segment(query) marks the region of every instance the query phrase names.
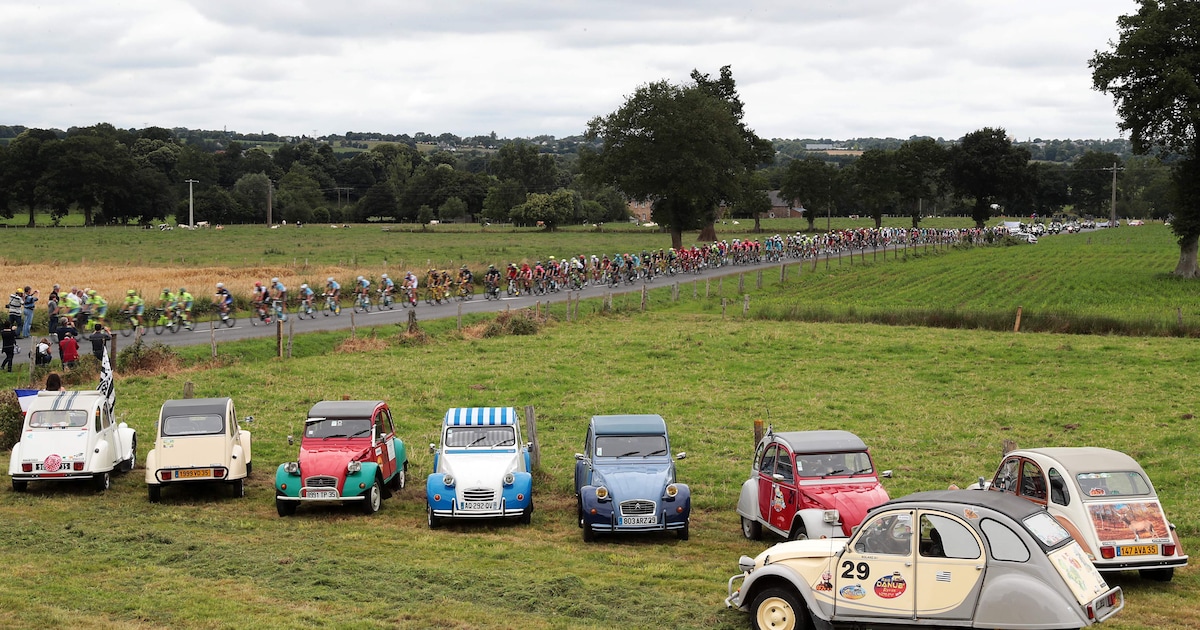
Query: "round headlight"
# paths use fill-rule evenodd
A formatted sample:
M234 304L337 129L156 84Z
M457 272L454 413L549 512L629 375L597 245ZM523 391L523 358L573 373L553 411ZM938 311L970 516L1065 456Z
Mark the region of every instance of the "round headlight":
M678 487L674 484L667 484L665 491L666 497L673 498L677 496L678 492Z
M299 473L299 469L298 462L287 462L284 467L285 472L292 475L295 475Z
M455 482L454 477L448 473L443 476L443 485L447 487L453 487Z
M596 495L597 499L603 500L609 498L609 493L608 489L604 486L599 486L596 490Z
M503 484L506 486L512 486L515 480L515 476L511 471L505 475L503 479Z
M347 471L352 474L361 471L361 462L357 461L350 461L347 466Z

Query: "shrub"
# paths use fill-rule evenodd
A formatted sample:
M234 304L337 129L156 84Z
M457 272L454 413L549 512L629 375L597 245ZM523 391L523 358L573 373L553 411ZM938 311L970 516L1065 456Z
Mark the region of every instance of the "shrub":
M487 324L483 332L483 337L494 337L506 335L536 335L540 328L540 324L532 313L526 310L518 311L505 311L498 313L495 319Z
M19 438L24 418L15 392L11 390L0 391L0 449L7 451L15 445Z
M139 339L136 343L118 352L116 362L116 370L125 373L141 372L146 373L158 373L178 369L180 362L180 357L174 349L159 342L149 345Z

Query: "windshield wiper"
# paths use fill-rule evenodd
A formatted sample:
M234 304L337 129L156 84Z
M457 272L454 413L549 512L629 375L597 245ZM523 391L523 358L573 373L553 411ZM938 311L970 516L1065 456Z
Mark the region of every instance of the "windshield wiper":
M485 435L481 435L481 436L471 442L466 447L470 447L475 445L485 440L489 436Z
M846 473L845 469L837 469L832 471L831 471L822 475L822 478L830 476L838 475Z
M509 444L505 444L510 441L507 437L494 444L489 448L496 448L503 445L511 445Z
M367 433L371 432L372 428L366 428L368 429L361 430L347 437L351 437L351 438L360 436L366 433Z
M854 475L863 474L867 473L872 472L873 468L874 467L868 467L853 472L852 474Z
M625 457L629 456L636 455L641 452L639 451L641 450L635 450L616 456L619 457Z
M666 451L666 449L659 449L657 450L652 452L646 453L642 458L658 455L664 454Z
M346 438L350 436L343 434L331 434L333 435L328 435L323 437L322 440L326 440L332 438Z

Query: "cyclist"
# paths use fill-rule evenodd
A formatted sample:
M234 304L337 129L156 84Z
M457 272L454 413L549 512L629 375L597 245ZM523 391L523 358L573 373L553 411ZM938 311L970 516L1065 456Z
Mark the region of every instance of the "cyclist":
M287 287L283 285L278 277L273 277L270 285L272 304L272 310L276 312L280 321L286 321L286 313Z
M381 276L381 287L382 295L386 298L384 301L390 302L395 290L395 285L393 280L389 277L387 273L383 273Z
M336 316L340 311L340 284L332 277L328 277L326 282L324 295L326 299L329 310L333 311Z
M466 295L470 286L473 281L473 275L466 264L463 264L460 269L457 278L457 282L459 295Z
M501 274L496 268L494 264L489 264L486 272L484 278L485 289L488 294L494 296L498 296L499 290L499 285Z
M403 285L406 292L406 298L411 305L415 307L417 302L417 292L419 281L417 277L412 271L408 271L406 274Z
M90 314L90 318L100 323L103 323L107 312L107 301L93 289L88 289L87 294L86 307Z
M360 274L356 279L356 299L366 303L369 299L369 291L370 281Z
M507 278L513 294L519 295L519 271L515 264L510 262L507 268Z
M301 308L304 312L311 313L314 307L314 301L315 293L306 283L302 283L299 292L299 297L301 304Z
M135 289L129 289L123 307L123 313L134 321L136 327L142 327L143 323L142 319L144 312L145 305L144 301L137 293Z
M233 297L223 283L217 283L216 288L216 292L214 295L214 302L217 306L222 320L226 320L233 308Z
M268 315L267 311L269 302L269 293L267 287L264 286L262 282L255 282L255 284L252 296L252 301L256 315L260 321L266 321Z
M194 305L194 298L184 287L180 287L177 297L178 307L181 313L183 325L189 330L193 330L193 326L191 320L191 312Z

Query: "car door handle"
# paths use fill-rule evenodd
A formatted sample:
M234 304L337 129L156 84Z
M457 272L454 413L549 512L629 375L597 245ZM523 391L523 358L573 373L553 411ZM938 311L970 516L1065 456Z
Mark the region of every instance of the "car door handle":
M982 571L984 569L984 565L977 565L975 566L976 570Z
M905 562L905 566L907 567L911 567L912 565L912 563L910 562Z

